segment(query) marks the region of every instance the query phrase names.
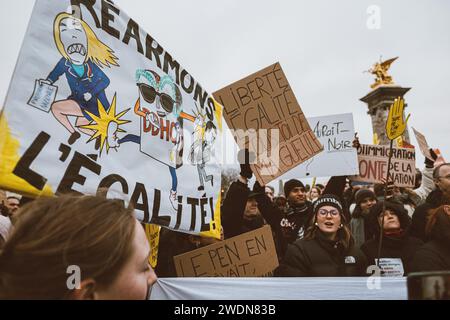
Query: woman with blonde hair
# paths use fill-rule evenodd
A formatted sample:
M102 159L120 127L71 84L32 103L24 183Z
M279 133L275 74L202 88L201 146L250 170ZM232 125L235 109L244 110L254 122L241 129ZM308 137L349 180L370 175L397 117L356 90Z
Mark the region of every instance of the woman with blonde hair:
M327 277L350 276L364 276L366 271L367 262L362 252L354 246L354 242L345 220L344 211L342 204L338 198L331 194L326 194L319 197L313 205L313 217L303 239L298 240L292 244L288 246L286 254L279 267L275 272L275 276L296 277L310 277L314 276Z
M105 93L110 81L100 67L118 66L117 58L108 46L98 39L91 27L84 21L68 13L61 13L55 18L53 29L55 44L62 57L58 63L45 80L40 81L49 84L54 84L64 73L72 94L66 99L54 102L51 109L54 116L71 134L69 141L71 145L82 135L74 129L68 117L73 116L77 117L76 124L78 130L92 137L93 130L81 127L89 124L92 119L91 115L99 116L99 108L109 109L110 105ZM97 150L100 144L96 143Z
M122 201L92 196L71 196L67 195L56 198L44 198L33 201L22 208L14 230L0 251L0 299L148 299L152 284L157 280L149 262L150 247L143 229L133 215L133 210L125 208Z

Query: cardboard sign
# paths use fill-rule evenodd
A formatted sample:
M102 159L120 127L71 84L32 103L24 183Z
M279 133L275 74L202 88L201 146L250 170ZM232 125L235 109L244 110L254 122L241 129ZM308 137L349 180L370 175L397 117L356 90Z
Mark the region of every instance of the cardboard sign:
M357 149L359 166L359 176L352 177L352 180L361 182L382 183L382 179L386 179L389 153L389 146L362 145ZM415 149L397 148L393 148L393 154L391 162L390 178L395 186L413 188L415 183Z
M421 151L424 156L432 161L434 161L430 153L430 148L426 140L425 136L414 128L412 128L417 141L419 145L419 147Z
M350 112L346 114L329 115L325 116L308 118L308 122L317 138L324 147L324 150L310 159L284 174L279 178L285 180L293 178L310 177L342 176L345 175L356 175L359 173L358 168L358 161L356 149L351 146L354 139L354 129L353 116Z
M135 209L137 218L142 222L155 224L176 230L220 238L221 153L222 108L180 63L121 9L110 1L37 0L34 8L0 119L0 187L32 196L51 195L72 192L90 194L106 189L107 197L119 197Z
M270 226L266 226L250 232L183 254L174 257L174 261L176 269L177 275L181 277L256 277L269 274L278 267L278 260Z
M236 141L241 149L249 144L249 149L257 154L256 163L250 164L257 180L263 185L279 177L284 173L309 159L323 150L323 147L313 133L298 103L279 63L276 63L266 68L213 93L214 97L224 106L224 117L230 129L234 129ZM244 142L249 138L249 143Z

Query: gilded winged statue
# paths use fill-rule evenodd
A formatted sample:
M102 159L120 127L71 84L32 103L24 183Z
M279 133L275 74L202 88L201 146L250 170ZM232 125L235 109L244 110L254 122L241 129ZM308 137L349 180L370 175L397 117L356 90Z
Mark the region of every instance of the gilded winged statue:
M392 84L394 83L391 76L387 73L391 65L398 57L397 57L386 60L378 62L373 65L371 69L367 71L376 76L375 81L371 86L371 88L374 88L380 85L388 84Z

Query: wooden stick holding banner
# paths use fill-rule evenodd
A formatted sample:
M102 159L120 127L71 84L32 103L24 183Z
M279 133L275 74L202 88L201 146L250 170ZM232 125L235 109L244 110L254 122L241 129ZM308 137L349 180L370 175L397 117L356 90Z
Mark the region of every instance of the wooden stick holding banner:
M409 113L405 121L404 116L404 100L400 97L398 97L391 106L389 112L386 124L386 132L387 136L390 141L389 155L388 162L387 175L384 188L384 198L382 212L382 217L380 229L379 241L377 257L377 267L380 268L380 263L382 243L384 228L384 215L385 217L387 191L390 178L390 174L391 164L393 152L393 144L394 140L403 135L403 134L406 129L407 122L409 119L410 115Z

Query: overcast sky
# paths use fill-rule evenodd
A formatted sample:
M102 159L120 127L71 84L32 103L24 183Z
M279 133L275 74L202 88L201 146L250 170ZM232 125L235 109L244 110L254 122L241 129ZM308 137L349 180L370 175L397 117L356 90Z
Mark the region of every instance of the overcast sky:
M412 88L405 98L408 105L407 112L412 113L409 124L425 134L430 145L441 149L445 158L450 160L450 110L450 1L443 0L417 1L342 0L338 1L236 0L174 0L168 1L136 0L116 0L115 2L146 30L190 72L210 93L275 62L280 62L303 110L307 117L350 112L354 115L355 127L363 143L372 143L371 121L365 104L358 100L370 91L370 85L373 81L372 75L363 72L382 56L386 59L399 55L390 72L397 84ZM32 9L34 0L18 0L14 1L0 1L1 50L0 101L4 101L9 83ZM380 29L368 29L367 22L371 15L366 12L371 5L376 5L380 10ZM423 167L423 157L418 154L418 166Z

